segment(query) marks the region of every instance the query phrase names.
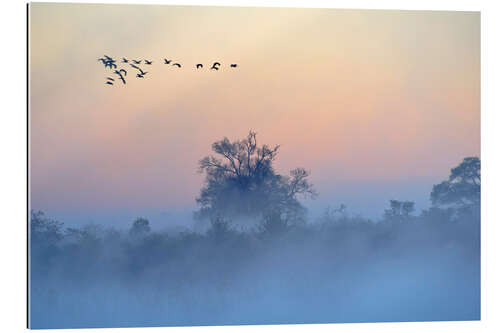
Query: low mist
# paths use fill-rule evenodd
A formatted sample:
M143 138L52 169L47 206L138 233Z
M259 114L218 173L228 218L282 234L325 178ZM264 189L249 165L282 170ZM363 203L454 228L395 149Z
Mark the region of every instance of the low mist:
M131 228L128 232L89 226L68 231L63 236L32 233L31 262L31 327L36 328L251 324L455 320L480 320L480 234L479 219L470 217L452 220L431 215L412 217L405 221L381 221L377 223L353 217L325 215L323 219L305 225L237 232L223 222L211 225L205 233L190 231L169 234ZM50 219L42 221L50 226ZM35 219L44 219L39 214Z

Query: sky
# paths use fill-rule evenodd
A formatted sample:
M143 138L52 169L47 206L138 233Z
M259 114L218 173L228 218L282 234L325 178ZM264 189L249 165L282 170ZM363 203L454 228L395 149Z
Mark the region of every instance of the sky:
M390 199L413 200L419 209L428 207L432 185L447 179L450 170L466 156L480 156L480 14L476 12L360 10L133 5L34 3L30 5L29 44L30 206L66 223L98 223L128 226L136 216L147 216L154 226L188 220L196 206L195 199L203 182L203 176L197 172L198 160L211 153L211 143L226 137L232 140L245 137L249 130L257 131L259 143L282 146L275 166L281 174L299 166L307 169L319 194L318 199L304 201L314 216L330 205L346 204L351 213L373 218L380 216ZM96 60L105 54L117 59L122 57L154 60L145 79L137 79L129 66L126 85L105 85L106 79L112 73ZM210 71L205 67L215 61L222 62L221 71ZM163 64L164 57L184 65L179 69ZM195 70L195 63L205 63L204 70ZM238 63L237 69L228 67L230 63Z

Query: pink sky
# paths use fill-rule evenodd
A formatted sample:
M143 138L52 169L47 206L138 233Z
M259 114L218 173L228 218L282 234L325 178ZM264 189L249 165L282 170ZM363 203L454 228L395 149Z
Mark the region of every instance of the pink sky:
M311 178L320 194L317 205L336 204L344 196L353 207L374 206L393 198L414 199L425 205L432 185L446 178L450 168L458 164L464 156L480 155L480 15L476 12L405 11L261 8L195 7L33 3L31 7L30 46L31 205L55 215L76 212L98 218L97 212L110 213L125 210L144 212L192 209L203 179L196 171L199 159L210 153L211 143L226 136L232 139L243 138L250 129L257 131L260 142L282 146L277 166L282 173L301 165L312 172ZM103 55L154 60L149 76L143 80L128 77L127 86L103 84L110 72L95 60ZM223 63L222 71L195 71L194 64L200 62L207 64L217 60ZM161 63L164 56L185 65L179 71ZM236 71L226 67L231 61L240 64Z

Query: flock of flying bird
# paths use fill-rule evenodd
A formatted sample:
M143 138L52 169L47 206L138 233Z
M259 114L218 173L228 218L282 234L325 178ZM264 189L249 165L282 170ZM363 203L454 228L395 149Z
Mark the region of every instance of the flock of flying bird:
M96 59L103 63L105 68L109 67L112 71L114 68L113 74L116 74L123 84L127 84L125 78L127 75L127 70L123 68L117 69L118 65L116 64L116 60L104 54L104 57ZM143 70L139 66L143 60L139 60L122 58L121 63L128 64L133 68L137 70L136 77L139 78L144 78L148 72ZM170 63L173 61L168 59L164 58L164 65L170 65L179 68L183 66L179 63ZM210 68L210 70L219 70L221 65L222 64L218 62L214 62ZM113 85L116 80L112 77L107 77L105 84L109 85ZM202 63L195 64L196 70L204 68ZM153 61L144 59L144 65L152 65ZM230 68L236 68L238 65L234 63L230 64Z

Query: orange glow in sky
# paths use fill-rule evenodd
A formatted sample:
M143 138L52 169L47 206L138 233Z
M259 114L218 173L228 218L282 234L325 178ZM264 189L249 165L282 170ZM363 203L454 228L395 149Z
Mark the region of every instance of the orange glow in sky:
M31 203L33 208L51 212L134 209L156 210L193 207L203 179L197 172L197 162L210 152L211 143L224 137L238 140L254 129L261 143L282 145L276 168L283 172L299 166L310 170L322 202L329 203L342 197L341 189L356 189L360 194L350 194L351 201L367 202L362 193L378 193L383 201L395 195L419 192L424 182L427 196L432 185L446 178L450 168L458 164L464 156L480 155L480 14L473 12L406 11L118 5L34 3L30 5L30 111ZM126 85L104 85L109 70L96 60L103 55L153 60L148 77L141 80L128 76ZM221 71L195 70L195 63L209 64L217 60L223 64ZM164 57L183 63L182 70L161 64ZM382 184L403 184L408 190L388 192ZM239 63L238 69L229 69L228 63Z

